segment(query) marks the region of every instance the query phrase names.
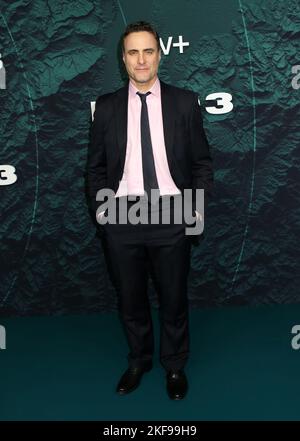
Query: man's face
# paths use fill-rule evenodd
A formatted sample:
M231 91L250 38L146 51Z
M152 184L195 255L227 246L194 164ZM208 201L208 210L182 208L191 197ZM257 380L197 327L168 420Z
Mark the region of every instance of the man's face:
M151 87L154 83L157 77L157 73L161 56L160 50L158 50L156 39L152 34L146 31L132 32L125 38L124 43L123 61L124 61L128 75L137 88Z

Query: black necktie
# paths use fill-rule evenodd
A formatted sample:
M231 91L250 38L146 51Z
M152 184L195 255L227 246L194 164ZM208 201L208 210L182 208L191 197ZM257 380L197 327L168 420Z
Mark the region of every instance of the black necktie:
M144 189L147 194L149 201L151 196L151 189L157 189L159 188L155 169L151 138L150 131L148 112L146 98L151 92L144 94L137 92L141 100L142 105L141 112L141 136L142 158L143 173L144 185Z

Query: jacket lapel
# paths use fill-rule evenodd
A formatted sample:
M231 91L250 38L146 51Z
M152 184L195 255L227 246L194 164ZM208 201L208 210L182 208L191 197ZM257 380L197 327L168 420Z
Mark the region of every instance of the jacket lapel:
M171 93L170 89L166 83L160 81L161 87L161 96L162 110L163 124L164 136L166 151L169 167L171 168L173 157L173 143L174 139L175 117L174 113L175 109L175 104L173 95Z
M119 153L120 157L121 169L123 170L124 168L126 152L127 140L127 125L128 103L128 83L126 86L120 89L116 92L114 106L114 110L116 118L117 128L117 136Z

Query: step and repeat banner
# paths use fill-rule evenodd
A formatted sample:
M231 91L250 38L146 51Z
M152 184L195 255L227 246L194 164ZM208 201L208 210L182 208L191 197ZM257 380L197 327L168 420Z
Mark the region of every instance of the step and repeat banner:
M125 77L119 50L119 39L127 24L139 20L150 21L159 31L162 56L159 75L162 81L198 92L215 172L214 193L206 213L205 239L200 246L192 248L192 263L189 281L189 296L192 307L220 305L250 305L299 302L300 298L300 260L299 256L300 210L300 32L300 5L298 0L151 0L65 0L34 0L0 1L0 120L1 140L0 159L1 261L0 310L2 315L54 314L116 310L116 293L110 279L104 251L88 207L86 187L86 163L93 104L99 95L116 90L124 84ZM151 304L157 306L156 293L150 281Z

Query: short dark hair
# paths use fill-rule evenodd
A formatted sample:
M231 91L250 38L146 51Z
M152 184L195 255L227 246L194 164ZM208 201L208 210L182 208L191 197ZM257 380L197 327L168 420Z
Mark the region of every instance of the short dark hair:
M137 32L145 31L151 33L155 38L157 43L157 47L159 51L160 49L160 42L158 33L150 23L143 21L139 21L127 25L126 29L122 35L121 40L122 51L124 52L125 48L124 45L124 41L125 39L130 33Z

